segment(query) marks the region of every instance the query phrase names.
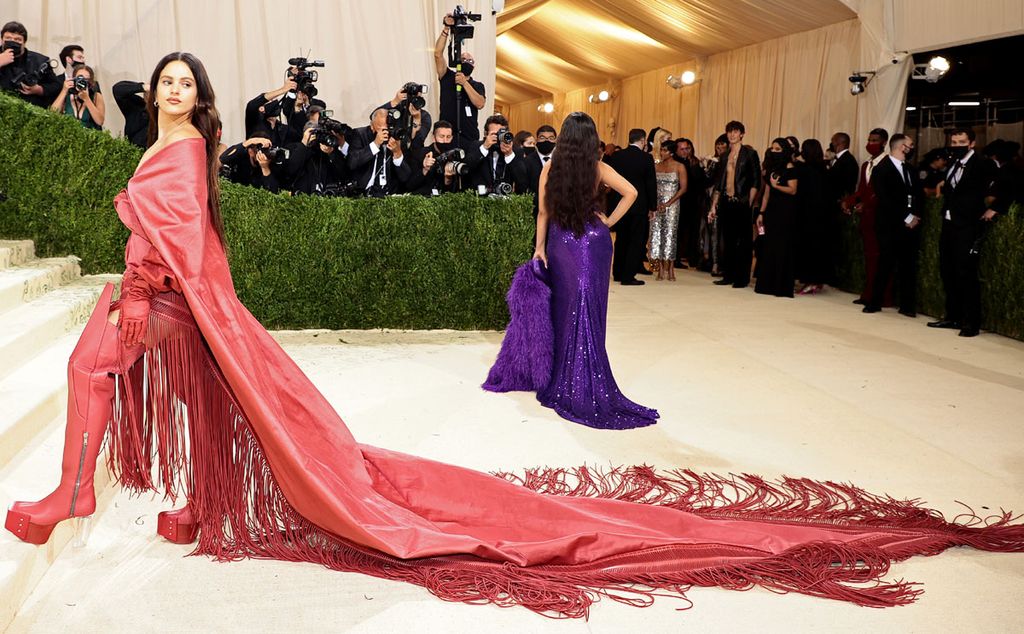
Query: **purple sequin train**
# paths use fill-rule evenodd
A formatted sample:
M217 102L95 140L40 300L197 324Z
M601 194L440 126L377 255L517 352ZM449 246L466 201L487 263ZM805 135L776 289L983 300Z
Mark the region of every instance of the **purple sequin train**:
M606 429L628 429L655 424L658 412L632 402L620 392L612 374L605 347L609 277L612 252L611 238L607 227L595 219L580 237L554 223L549 225L547 249L549 268L546 272L535 262L524 264L517 272L508 296L511 319L498 357L483 387L491 391L536 390L538 400L564 418L590 427ZM538 284L543 282L550 286L550 301ZM551 380L544 382L544 373L549 367ZM549 366L544 359L552 359Z

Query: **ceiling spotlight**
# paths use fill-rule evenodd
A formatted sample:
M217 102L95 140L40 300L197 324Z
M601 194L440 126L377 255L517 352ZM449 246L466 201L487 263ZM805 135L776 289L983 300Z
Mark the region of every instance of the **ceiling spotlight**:
M589 103L594 103L596 99L596 97L594 94L590 94L588 98Z
M602 90L598 95L597 97L598 101L604 102L609 100L610 96L610 93L606 90Z
M948 72L950 68L950 64L948 60L941 56L935 56L930 60L928 64L929 68L934 69L943 73Z
M552 102L547 102L537 106L537 111L549 114L554 111L554 106Z
M692 71L688 70L683 72L680 78L683 84L688 85L693 84L696 80L696 74Z
M935 56L926 64L915 64L912 73L912 79L921 79L934 84L947 74L951 68L951 64L947 58L940 56Z
M667 85L674 89L680 89L684 85L682 79L677 77L673 75L669 75L666 81Z
M850 94L857 95L863 93L867 85L875 74L873 71L854 71L852 75L848 79L851 83Z

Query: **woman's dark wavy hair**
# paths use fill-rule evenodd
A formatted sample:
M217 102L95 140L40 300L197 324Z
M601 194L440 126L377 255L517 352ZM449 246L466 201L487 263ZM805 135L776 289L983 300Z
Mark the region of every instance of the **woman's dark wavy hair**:
M801 146L801 155L806 164L816 166L824 166L825 162L824 157L824 152L821 143L816 139L812 138L804 140Z
M551 215L562 227L573 231L577 236L582 235L588 222L593 218L598 196L598 183L599 139L594 120L584 112L573 112L566 117L558 134L548 174L545 195L545 205Z
M215 104L215 95L208 75L201 61L192 54L184 52L175 52L167 55L159 61L153 72L149 83L150 93L146 95L146 109L149 116L149 124L147 136L147 146L152 146L158 135L158 110L155 104L156 91L162 71L171 61L181 61L187 65L195 78L197 93L197 101L191 117L191 122L205 139L207 166L208 204L211 221L222 244L225 244L224 225L220 207L218 171L218 156L220 119Z

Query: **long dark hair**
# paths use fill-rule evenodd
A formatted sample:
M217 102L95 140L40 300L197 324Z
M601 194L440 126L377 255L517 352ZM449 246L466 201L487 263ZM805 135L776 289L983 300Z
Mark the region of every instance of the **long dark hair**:
M215 94L207 73L201 61L192 54L185 52L175 52L167 55L158 62L152 74L149 84L150 90L145 99L149 123L147 137L147 146L152 146L158 137L158 110L155 104L155 93L162 71L171 61L181 61L188 66L196 81L197 101L191 116L191 123L201 133L206 145L208 200L211 222L222 244L226 244L223 219L220 210L218 173L219 169L219 146L218 131L221 125L218 111L215 106Z
M558 134L548 174L545 196L546 207L561 226L572 231L578 236L582 235L589 220L593 217L598 196L598 181L599 139L594 120L584 112L573 112L566 117Z
M800 154L806 164L816 167L824 167L825 162L823 149L821 143L816 139L813 138L804 140L801 147Z

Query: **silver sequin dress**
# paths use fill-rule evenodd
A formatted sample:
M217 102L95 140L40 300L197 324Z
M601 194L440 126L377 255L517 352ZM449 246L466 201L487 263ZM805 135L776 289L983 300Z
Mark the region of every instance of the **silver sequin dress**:
M657 211L650 225L650 251L649 256L651 260L675 260L677 252L677 233L679 213L679 200L662 211ZM675 195L679 187L679 181L678 174L674 171L668 173L656 172L658 204L665 203Z

